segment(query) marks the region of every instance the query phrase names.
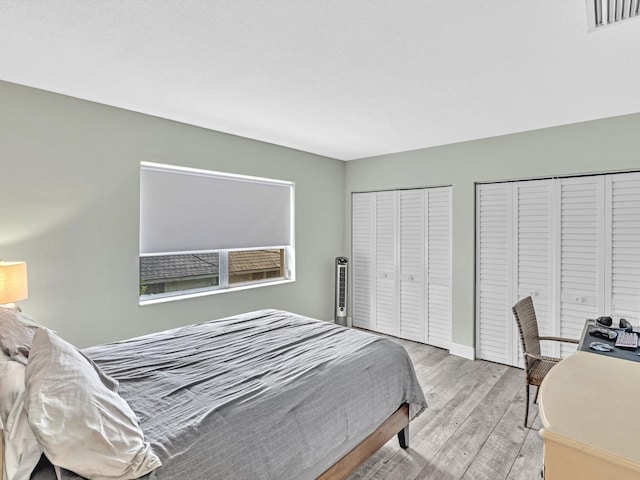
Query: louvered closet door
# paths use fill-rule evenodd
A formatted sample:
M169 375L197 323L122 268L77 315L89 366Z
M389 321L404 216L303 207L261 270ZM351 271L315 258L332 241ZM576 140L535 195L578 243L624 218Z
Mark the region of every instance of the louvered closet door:
M397 191L388 191L386 192L376 192L375 219L375 262L376 266L375 287L375 325L374 329L382 333L399 336L400 332L400 327L398 301L398 280L397 269L398 261L397 254L398 250L397 245Z
M477 325L478 329L477 344L477 356L482 359L512 365L514 360L514 325L511 312L513 296L511 292L512 282L512 212L512 183L478 185L476 192L477 220L476 230L477 234Z
M426 342L425 278L425 189L403 190L398 192L400 227L399 255L400 263L400 337L407 339L422 342Z
M451 187L431 188L426 191L428 219L427 232L427 261L428 275L427 306L428 328L427 343L444 348L450 348L451 340L451 325L452 321L451 300L452 279L451 268Z
M603 246L604 242L604 176L599 176L559 179L560 217L560 226L559 247L560 255L559 276L560 296L559 311L561 336L579 340L586 318L595 318L604 308ZM576 346L569 344L561 344L561 356L567 356L575 352Z
M611 175L609 181L611 193L610 226L607 230L611 236L611 259L610 268L611 302L610 311L612 315L626 318L639 319L640 315L640 174L636 173Z
M353 326L369 329L373 328L373 300L375 273L374 262L374 245L375 237L374 233L375 217L375 193L359 193L352 196L352 235L353 240L352 247L352 276L353 280L352 297L353 301L352 314Z
M514 184L517 192L517 201L514 207L517 211L516 260L517 282L517 297L514 302L527 296L532 296L541 335L552 336L558 333L554 327L554 310L552 302L553 284L553 250L554 246L553 217L554 189L552 180L521 181ZM543 355L559 356L559 346L552 342L542 342ZM523 367L522 350L517 324L514 325L517 349L516 365Z

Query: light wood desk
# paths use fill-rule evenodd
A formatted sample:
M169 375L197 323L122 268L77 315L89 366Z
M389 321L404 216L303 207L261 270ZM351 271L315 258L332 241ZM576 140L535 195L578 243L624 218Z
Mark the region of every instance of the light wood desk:
M545 480L639 480L640 473L640 363L579 351L552 368L542 383L539 396L539 410L544 429L540 432L544 440Z

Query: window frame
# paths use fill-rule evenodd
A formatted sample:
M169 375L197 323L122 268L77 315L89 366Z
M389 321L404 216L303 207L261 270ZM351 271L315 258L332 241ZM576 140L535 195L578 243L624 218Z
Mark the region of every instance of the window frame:
M290 283L295 281L295 188L294 182L236 174L147 162L140 162L140 169L141 175L144 168L159 169L169 172L184 173L194 173L216 177L225 177L232 180L271 183L288 187L290 192L289 214L290 244L284 245L204 250L190 250L166 252L143 253L141 245L139 247L138 275L140 288L142 284L140 268L140 259L149 256L160 256L202 253L218 253L218 285L206 287L152 294L139 294L139 306L147 305L211 295ZM283 263L281 267L284 276L231 283L229 281L229 254L233 252L246 251L260 251L262 250L283 250L281 256ZM141 191L140 206L140 218L143 214L143 200ZM140 226L140 239L142 236L142 220Z

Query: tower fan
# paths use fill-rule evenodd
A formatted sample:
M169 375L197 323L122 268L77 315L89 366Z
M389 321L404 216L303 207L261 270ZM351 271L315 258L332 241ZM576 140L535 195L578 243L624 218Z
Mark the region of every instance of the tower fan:
M345 257L337 257L335 261L335 323L343 326L347 326L347 298L348 266L348 259Z

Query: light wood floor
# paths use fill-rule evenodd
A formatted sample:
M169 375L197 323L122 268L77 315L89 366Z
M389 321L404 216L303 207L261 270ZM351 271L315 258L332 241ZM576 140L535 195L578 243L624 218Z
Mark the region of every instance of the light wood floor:
M417 375L430 407L410 423L410 444L407 450L401 450L395 437L351 476L350 480L539 480L542 463L542 441L537 431L541 428L537 405L530 406L529 428L523 428L525 392L523 370L480 360L472 361L451 355L447 351L426 345L397 339L392 339L404 345L413 360ZM532 400L536 389L532 387Z

